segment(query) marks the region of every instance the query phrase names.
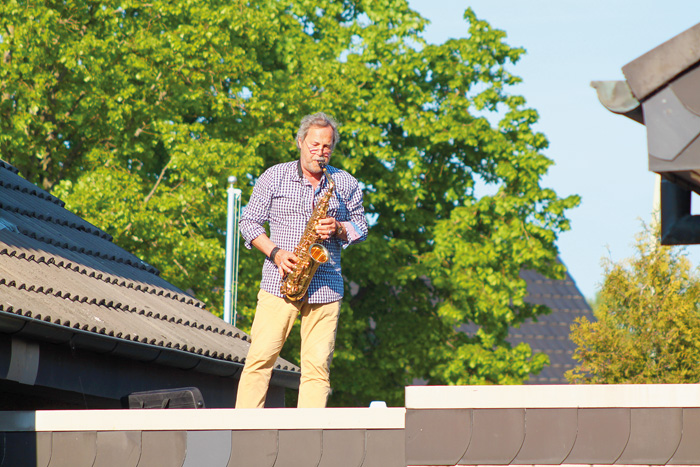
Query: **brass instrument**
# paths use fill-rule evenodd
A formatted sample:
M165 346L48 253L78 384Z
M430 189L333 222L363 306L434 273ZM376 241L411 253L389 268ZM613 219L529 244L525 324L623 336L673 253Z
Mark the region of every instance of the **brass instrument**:
M294 249L294 253L299 259L293 270L284 277L281 286L281 293L290 300L297 301L303 298L318 267L329 260L330 254L326 248L319 243L320 236L315 229L316 223L327 216L330 198L332 197L335 185L324 164L320 164L329 186L328 190L314 209L300 241Z

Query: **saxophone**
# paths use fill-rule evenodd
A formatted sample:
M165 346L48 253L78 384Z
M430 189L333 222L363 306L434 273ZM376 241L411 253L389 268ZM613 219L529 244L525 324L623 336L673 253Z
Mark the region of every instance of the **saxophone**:
M335 188L335 184L332 178L328 173L325 165L321 165L325 177L329 184L328 190L316 206L307 224L300 241L294 249L294 253L299 259L293 270L284 277L281 286L281 293L292 301L297 301L303 298L318 267L329 260L330 255L327 249L319 243L320 235L315 232L316 223L327 216L329 202Z

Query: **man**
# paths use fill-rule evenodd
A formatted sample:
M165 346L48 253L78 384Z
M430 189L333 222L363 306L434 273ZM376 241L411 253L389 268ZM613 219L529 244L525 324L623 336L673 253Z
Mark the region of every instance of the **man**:
M263 265L261 287L251 333L251 344L239 384L236 408L260 408L264 405L273 366L290 332L297 315L301 315L301 379L297 407L325 407L330 390L330 365L334 348L340 305L344 290L340 262L341 249L365 239L368 231L362 203L362 192L356 179L346 172L328 165L333 150L339 139L337 123L326 114L321 112L303 117L296 137L296 145L300 152L299 160L276 165L265 171L258 180L240 222L240 229L248 249L253 246L267 256ZM323 173L323 164L336 185L326 216L317 223L316 230L330 254L330 259L318 268L303 299L295 302L284 297L280 291L282 278L292 271L299 258L292 252L300 240L316 204L328 190L329 184ZM264 223L269 223L270 237L265 232Z

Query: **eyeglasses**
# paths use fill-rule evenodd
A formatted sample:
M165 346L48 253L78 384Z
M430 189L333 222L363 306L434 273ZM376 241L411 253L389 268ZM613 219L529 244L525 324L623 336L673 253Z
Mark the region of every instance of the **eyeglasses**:
M329 155L332 151L332 147L324 145L321 143L314 143L310 146L305 138L304 143L311 154L316 155L324 155L327 148L329 151Z

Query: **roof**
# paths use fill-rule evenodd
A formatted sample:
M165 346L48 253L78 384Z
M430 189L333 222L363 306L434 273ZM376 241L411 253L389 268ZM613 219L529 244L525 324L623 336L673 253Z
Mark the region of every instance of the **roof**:
M568 383L563 374L577 365L572 356L576 346L569 336L571 326L577 318L586 317L591 321L595 320L591 309L567 270L563 279L550 279L534 271L524 270L520 274L527 284L527 295L524 300L531 304L547 306L551 310L550 314L537 316L537 320L528 319L517 328L511 329L508 340L514 344L525 342L529 344L533 351L548 354L551 364L547 366L537 375L532 375L527 382L531 384L559 384Z
M700 49L698 45L700 41L700 22L694 26L677 35L624 66L622 71L633 94L640 101L644 101L669 82L695 65L700 59Z
M529 344L533 352L544 353L549 356L550 362L539 374L530 376L526 384L563 384L567 383L564 373L573 368L576 364L572 357L577 346L569 338L571 326L576 318L586 317L591 321L595 320L591 309L567 270L563 279L550 279L532 270L522 270L520 276L526 282L527 294L524 300L530 304L547 306L552 313L528 319L518 327L510 329L508 340L511 344L516 345L522 342ZM477 326L471 323L460 326L460 330L471 334L476 332Z
M0 333L45 342L64 344L109 355L123 356L221 376L236 376L242 368L249 345L249 336L205 310L203 303L160 277L157 269L114 244L108 234L65 209L62 201L20 177L16 168L0 160ZM275 365L275 377L286 381L285 387L298 387L299 368L280 358Z

